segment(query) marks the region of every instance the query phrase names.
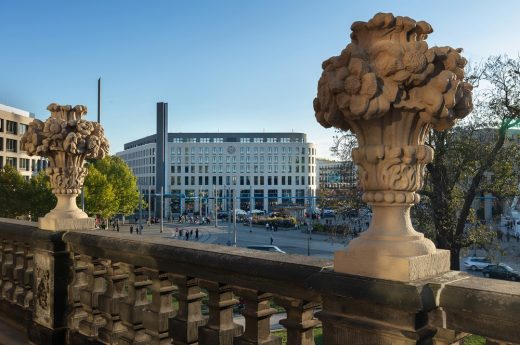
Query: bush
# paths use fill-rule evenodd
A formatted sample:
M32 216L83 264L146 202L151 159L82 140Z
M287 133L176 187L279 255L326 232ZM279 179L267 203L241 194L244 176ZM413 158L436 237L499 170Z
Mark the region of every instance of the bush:
M288 217L284 218L280 217L258 218L254 217L253 220L253 224L256 225L261 225L265 226L266 223L269 223L271 225L275 225L282 228L292 228L294 227L296 223L296 219L293 217Z

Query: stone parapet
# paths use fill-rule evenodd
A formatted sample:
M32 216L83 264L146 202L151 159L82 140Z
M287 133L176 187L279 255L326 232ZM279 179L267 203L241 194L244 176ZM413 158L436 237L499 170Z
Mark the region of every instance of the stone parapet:
M314 345L313 330L322 324L323 344L427 344L446 345L461 340L470 333L483 335L492 343L518 344L520 316L520 290L515 282L505 282L479 278L459 272L447 272L434 278L405 282L344 274L332 271L328 260L292 255L280 255L249 250L167 239L131 236L102 231L49 232L38 229L34 223L0 222L0 322L25 329L34 343L39 344L230 344L278 344L280 340L269 333L269 320L276 311L271 303L275 301L286 313L279 323L287 329L288 344ZM239 309L247 320L244 328L237 325L233 319ZM35 258L31 268L31 254Z

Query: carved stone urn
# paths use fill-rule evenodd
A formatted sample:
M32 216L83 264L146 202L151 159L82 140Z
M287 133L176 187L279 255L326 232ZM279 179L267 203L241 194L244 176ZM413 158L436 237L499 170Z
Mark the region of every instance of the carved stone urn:
M95 219L91 218L76 205L76 197L80 193L88 170L84 165L86 159L102 159L108 152L108 142L104 136L104 131L99 123L82 120L87 111L86 106L78 105L74 107L52 103L46 108L51 112L51 116L45 122L35 119L29 126L21 141L22 148L30 155L37 155L45 157L49 160L49 166L46 170L46 174L50 177L52 191L57 197L57 206L43 217L39 219L39 228L47 230L58 230L91 229L95 228Z
M352 150L352 158L359 168L360 185L364 192L362 199L371 206L373 213L372 221L367 231L350 243L346 249L335 253L334 270L338 272L402 281L410 281L433 276L448 271L450 263L448 251L436 249L435 244L413 228L410 218L410 207L421 199L417 193L422 186L425 166L433 159L433 149L425 144L425 138L430 129L443 130L452 127L457 120L466 116L472 109L471 85L463 81L466 61L460 54L461 50L448 47L429 47L425 41L427 35L433 31L430 25L423 21L417 22L407 17L395 17L391 14L379 13L367 22L355 22L352 26L351 43L337 56L330 58L323 63L323 72L318 84L318 95L314 102L317 121L325 127L333 126L346 131L350 130L356 135L359 147Z

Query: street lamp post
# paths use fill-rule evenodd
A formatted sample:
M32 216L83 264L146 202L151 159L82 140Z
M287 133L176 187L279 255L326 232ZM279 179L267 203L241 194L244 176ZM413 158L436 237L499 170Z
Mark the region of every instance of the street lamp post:
M148 220L147 222L149 226L151 222L151 186L149 186L148 191ZM154 200L156 200L155 198ZM149 224L148 222L150 222Z
M310 223L307 223L308 235L308 242L307 251L307 255L310 256L310 242L312 238L311 237L311 228Z
M161 187L161 191L160 196L161 200L160 207L161 205L160 216L160 233L163 233L163 224L164 226L163 219L163 211L164 207L163 203L164 197L164 191L162 185Z
M235 248L237 244L237 227L236 220L237 212L236 214L237 208L237 204L236 206L237 200L237 195L238 197L237 191L236 184L235 187L235 194L233 200L233 223L234 235L234 239L233 243Z
M139 221L137 227L138 227L136 232L139 234L141 228L142 220L142 193L140 189L139 190Z
M218 188L214 187L214 210L215 224L215 228L217 228L217 221L218 217L217 212L217 189Z

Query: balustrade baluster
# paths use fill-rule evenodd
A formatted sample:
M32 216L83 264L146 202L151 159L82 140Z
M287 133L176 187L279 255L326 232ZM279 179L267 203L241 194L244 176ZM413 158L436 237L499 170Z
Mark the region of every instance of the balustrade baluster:
M105 277L106 281L106 289L104 293L99 296L99 309L106 322L104 326L99 329L99 337L103 342L110 343L116 343L120 336L126 332L126 328L121 320L120 313L120 305L126 297L125 285L128 275L122 268L120 263L115 263L111 261L107 260L106 273Z
M30 249L30 245L26 243L17 243L17 250L15 254L15 268L16 284L13 297L15 302L22 307L29 307L29 304L27 300L27 294L32 291L33 277L33 255ZM31 298L28 300L32 300L32 296Z
M78 330L79 322L87 317L87 314L83 308L80 299L80 293L82 289L87 288L88 282L88 264L82 260L82 256L71 254L73 265L73 278L71 283L68 288L69 294L69 299L72 310L68 318L68 326L73 330Z
M23 302L24 307L32 310L34 307L34 293L33 289L34 283L34 254L29 244L28 249L26 256L26 268L23 274L23 279L25 286L25 294Z
M244 334L234 339L234 345L250 345L254 344L261 345L281 345L281 338L271 335L270 330L270 317L277 311L269 305L272 294L244 288L236 288L237 293L245 302L245 307L242 313L245 319L245 330Z
M234 296L232 286L223 284L217 282L201 280L198 285L208 291L209 299L207 304L209 309L209 317L207 323L203 326L199 328L199 345L229 345L233 344L233 338L243 333L243 327L233 322L233 308L239 302Z
M202 299L205 295L201 290L198 284L198 279L186 276L172 274L171 276L178 289L178 293L179 309L176 317L170 320L170 336L172 337L174 345L198 344L198 331L199 327L204 325L206 321L202 316L201 307Z
M1 295L3 299L7 300L11 300L10 298L12 291L14 288L14 281L13 272L14 270L13 241L3 240L2 257L2 268L1 272L2 276Z
M279 323L285 327L287 331L287 345L314 345L314 327L321 323L314 316L314 310L319 304L315 302L309 302L298 299L280 296L275 296L275 302L285 308L287 317L286 319L282 319Z
M147 289L152 283L144 273L144 269L129 264L127 268L128 276L128 297L120 304L120 313L121 319L127 330L121 337L118 344L125 345L145 345L151 343L151 338L145 331L143 324L143 314L144 310L150 303L147 298Z
M161 344L172 344L168 334L169 318L174 317L174 312L172 304L172 293L174 290L174 286L168 278L168 275L159 271L150 269L146 271L152 282L150 286L152 297L152 301L145 310L143 314L143 324L146 330L146 332L151 338L150 344L156 345Z
M83 309L86 313L87 317L79 322L79 326L78 329L81 334L91 337L97 337L99 328L100 328L106 325L106 320L101 316L101 312L99 309L99 296L105 292L106 288L106 283L104 275L106 274L107 270L102 260L84 255L81 257L87 263L87 285L81 288L80 293L80 299Z

